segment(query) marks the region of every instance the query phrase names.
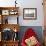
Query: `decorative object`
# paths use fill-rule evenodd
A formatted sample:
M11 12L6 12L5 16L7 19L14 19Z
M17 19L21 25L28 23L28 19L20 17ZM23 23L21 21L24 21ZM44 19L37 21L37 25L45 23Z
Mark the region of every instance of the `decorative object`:
M9 14L12 15L17 15L18 12L15 10L10 10Z
M31 28L28 28L25 33L22 39L21 46L41 46L41 44L38 39L36 32L33 32L35 31ZM26 43L26 44L25 45L25 43Z
M14 32L13 30L9 28L5 28L2 32L2 40L6 41L13 40L13 41L18 40L18 32Z
M37 8L24 8L23 11L23 19L28 20L36 20L37 18Z
M8 24L8 19L9 18L5 19L5 24Z
M13 38L14 42L16 40L18 40L18 32L14 32Z
M9 15L9 10L2 10L2 15Z
M3 19L2 23L4 24L8 24L8 16L7 15L3 15L2 21Z
M18 0L15 0L15 8L17 3L16 1Z
M29 37L29 38L25 40L25 42L27 45L28 46L34 46L38 43L38 39L37 41L36 37L32 36L33 37Z

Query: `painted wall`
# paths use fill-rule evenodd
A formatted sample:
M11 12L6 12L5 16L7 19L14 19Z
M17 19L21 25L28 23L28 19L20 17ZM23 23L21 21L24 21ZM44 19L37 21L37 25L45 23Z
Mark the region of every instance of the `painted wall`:
M25 26L43 26L43 19L44 15L43 17L43 11L42 0L26 0L21 3L21 8L19 9L28 8L37 8L37 20L23 20L23 15L22 17L23 13L23 10L20 11L21 14L19 19L20 25ZM21 20L21 21L20 22L20 20Z
M44 25L43 20L43 16L44 18L43 13L43 9L42 2L44 1L40 0L20 0L22 1L18 0L17 1L18 4L16 5L19 6L19 16L20 14L19 18L19 22L20 26L43 26ZM37 8L37 20L24 20L23 17L23 8ZM5 7L9 6L7 7L11 6L15 6L15 5L14 1L16 0L8 0L10 1L6 0L0 0L0 6L4 7L5 5ZM13 22L15 22L14 20ZM11 16L11 18L12 18L12 17ZM9 20L10 20L10 19L9 18Z

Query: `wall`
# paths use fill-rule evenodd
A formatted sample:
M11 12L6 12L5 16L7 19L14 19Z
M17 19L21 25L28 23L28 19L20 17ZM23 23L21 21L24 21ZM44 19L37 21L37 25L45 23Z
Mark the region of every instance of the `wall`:
M26 0L22 2L21 0L21 8L19 9L28 8L37 8L37 20L23 20L23 15L22 17L23 13L23 10L20 11L21 14L19 19L20 25L25 26L43 26L43 19L44 15L43 17L43 11L42 0ZM20 20L21 20L21 21L20 22Z
M19 22L20 26L43 26L44 22L43 24L43 19L44 15L43 17L43 11L42 0L20 0L22 1L18 0L17 1L18 4L16 5L19 6L19 16L20 14L19 18ZM23 17L23 8L37 8L37 20L24 20ZM0 0L0 6L4 7L5 5L5 7L9 6L7 7L11 6L15 6L15 5L14 1L16 0L12 1L14 0L8 0L10 1L6 0ZM10 19L9 18L9 20L10 20Z

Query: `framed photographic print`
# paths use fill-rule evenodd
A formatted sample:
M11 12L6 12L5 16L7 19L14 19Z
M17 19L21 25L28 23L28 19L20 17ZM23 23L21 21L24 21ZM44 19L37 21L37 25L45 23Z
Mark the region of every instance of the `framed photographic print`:
M23 11L23 19L28 20L36 20L37 18L37 8L24 8Z

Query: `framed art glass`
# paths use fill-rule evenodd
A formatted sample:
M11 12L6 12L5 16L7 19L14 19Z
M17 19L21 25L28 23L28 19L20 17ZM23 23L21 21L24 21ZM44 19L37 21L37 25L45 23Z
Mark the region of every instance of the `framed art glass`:
M37 8L24 8L23 11L23 19L29 20L33 20L37 19Z

